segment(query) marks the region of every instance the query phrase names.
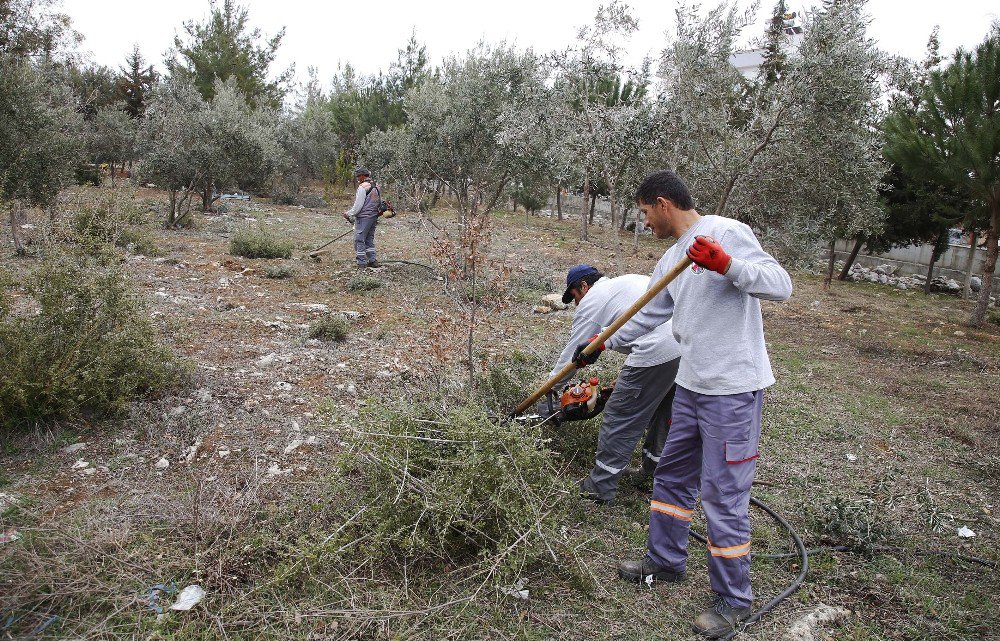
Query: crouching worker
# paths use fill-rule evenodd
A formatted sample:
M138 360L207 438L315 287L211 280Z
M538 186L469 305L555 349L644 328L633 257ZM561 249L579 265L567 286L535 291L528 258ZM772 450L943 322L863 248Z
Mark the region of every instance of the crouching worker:
M615 498L621 476L627 471L631 474L652 476L669 428L674 379L678 369L680 351L671 334L670 323L666 324L619 351L629 354L605 406L599 434L595 465L589 475L581 483L581 496L596 502L608 504ZM591 265L577 265L568 270L567 287L562 299L564 303L575 302L576 308L570 337L549 377L554 376L573 359L577 345L598 333L632 305L648 288L649 277L631 274L609 279ZM645 431L642 472L628 467L635 447ZM572 376L556 385L559 390Z
M698 214L686 184L672 170L650 174L638 188L637 202L656 238L674 237L678 241L666 251L651 275L654 282L687 255L696 263L684 271L609 339L605 346L616 350L660 329L671 319L681 355L670 431L655 471L646 556L640 560L620 562L618 576L629 581L679 581L685 577L689 529L699 493L707 524L708 569L715 602L693 622L694 631L714 639L730 634L751 612L749 498L758 455L764 389L775 382L765 345L760 300L785 300L793 293L789 274L761 246L749 226L725 217Z

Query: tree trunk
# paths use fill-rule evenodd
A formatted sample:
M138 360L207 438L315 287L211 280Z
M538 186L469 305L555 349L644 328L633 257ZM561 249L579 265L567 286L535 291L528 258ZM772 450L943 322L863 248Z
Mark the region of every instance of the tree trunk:
M845 262L845 264L838 277L838 280L845 281L851 269L864 242L863 238L859 237L855 240L855 244L850 254Z
M930 289L934 266L937 260L935 253L933 251L926 275L923 290L926 296L930 294Z
M594 219L596 207L596 202L598 195L595 191L591 196L590 208L589 217L589 224L592 225L594 224Z
M211 212L212 196L212 183L208 182L204 187L202 194L203 205L202 210L204 212Z
M618 230L618 211L616 193L613 183L609 181L609 191L611 223L608 228L614 235L614 266L617 273L622 274L621 247L622 242L621 235Z
M835 260L835 248L836 238L834 238L830 241L829 250L829 257L827 271L823 283L823 290L829 289L831 284L834 270Z
M10 218L11 230L16 252L19 255L26 255L26 250L19 232L20 226L25 222L23 213L19 202L15 200L10 206Z
M588 240L588 212L587 208L590 201L590 185L589 176L584 178L583 190L582 213L582 221L581 240Z
M557 189L556 197L557 213L557 219L561 221L563 218L561 196L562 186L558 184Z
M633 252L637 253L639 244L639 240L641 215L641 210L636 209L637 211L633 233Z
M977 236L976 231L972 231L970 235L970 247L967 254L967 258L965 268L965 282L963 290L963 299L968 300L971 298L971 281L974 274L974 264Z
M977 303L968 324L975 326L981 326L984 322L989 300L992 293L994 273L998 255L998 238L1000 238L1000 202L993 202L992 207L991 226L986 234L987 252L982 278L982 284Z

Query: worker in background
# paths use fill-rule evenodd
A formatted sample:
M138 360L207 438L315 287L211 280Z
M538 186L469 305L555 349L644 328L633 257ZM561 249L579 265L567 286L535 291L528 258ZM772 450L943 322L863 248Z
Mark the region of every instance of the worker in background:
M382 267L377 260L374 242L375 232L379 217L383 212L379 209L382 202L381 193L378 187L372 179L370 171L362 166L355 169L355 177L358 183L355 200L351 208L343 213L343 217L355 226L354 241L357 265L358 269Z
M654 237L678 239L659 261L650 279L655 282L686 255L695 262L617 331L602 347L621 350L671 321L681 354L672 414L672 424L654 476L647 549L644 559L618 563L619 576L631 582L678 581L685 578L689 530L699 492L707 524L709 581L715 594L713 605L694 620L694 631L712 638L726 636L751 613L749 498L758 455L764 389L775 382L765 345L760 299L780 301L790 297L793 287L788 273L764 250L748 226L732 219L698 213L684 180L672 171L659 171L647 177L637 190L637 202ZM601 351L582 357L583 342L575 352L580 365L596 361Z

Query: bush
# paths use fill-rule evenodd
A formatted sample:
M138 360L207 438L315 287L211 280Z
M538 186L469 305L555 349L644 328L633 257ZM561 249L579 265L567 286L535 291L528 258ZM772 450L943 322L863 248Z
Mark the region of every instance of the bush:
M350 327L348 320L344 316L328 316L321 319L311 326L309 332L309 337L315 339L327 341L342 342L346 340Z
M275 279L285 279L293 277L296 273L294 267L288 264L278 264L276 265L268 265L265 269L264 275L268 278Z
M879 512L877 504L872 499L848 499L837 496L829 502L814 509L811 518L814 527L824 534L827 539L839 544L848 545L863 551L869 551L887 539L891 533L891 527L887 522L887 515Z
M348 446L342 463L344 478L356 479L356 504L368 506L357 522L358 531L371 536L364 554L382 559L383 567L417 561L423 564L444 563L447 567L480 564L498 581L514 581L527 567L554 555L554 549L562 549L566 538L562 531L570 502L564 499L575 496L565 475L554 467L540 429L497 419L482 408L468 402L442 415L423 405L374 405L364 411L357 424L371 426L345 435Z
M100 269L79 258L50 256L29 279L25 289L28 296L13 297L11 285L1 286L4 302L0 304L0 425L7 427L52 420L121 414L134 398L178 385L184 369L159 341L139 292L118 268Z
M248 258L290 258L292 253L292 247L291 243L277 239L271 233L259 226L255 227L248 226L237 229L230 241L229 254L236 256L240 256Z
M70 219L71 233L73 238L88 254L99 255L106 253L113 247L153 257L159 253L155 241L145 226L147 222L146 216L129 190L104 190L94 202L83 205Z
M351 291L361 292L374 290L382 286L382 281L377 278L365 273L356 273L350 280L347 285L347 289Z

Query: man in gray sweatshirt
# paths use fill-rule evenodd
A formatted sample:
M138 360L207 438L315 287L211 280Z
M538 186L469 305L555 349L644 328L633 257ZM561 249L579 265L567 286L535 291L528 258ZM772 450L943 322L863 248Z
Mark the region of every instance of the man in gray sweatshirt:
M381 193L375 182L370 179L371 173L366 167L358 167L355 172L355 177L358 182L355 201L350 209L343 213L343 217L355 226L354 240L357 264L358 269L370 267L375 268L382 266L377 260L374 242L376 225L380 216L379 207L381 200Z
M788 273L762 248L749 226L726 217L699 215L685 183L672 171L659 171L647 177L637 190L637 202L656 238L677 238L656 266L649 282L654 282L687 255L695 262L611 337L605 346L614 350L630 344L670 320L681 354L670 430L654 475L647 553L644 559L619 563L619 575L627 581L679 581L685 577L689 528L699 491L707 523L710 584L716 596L713 606L696 618L694 631L716 639L726 635L751 614L749 497L758 455L763 389L775 383L764 341L760 299L781 301L791 296L792 284ZM585 345L581 342L576 352L580 363L595 362L598 351L588 357L578 357Z
M599 433L595 464L589 475L581 483L582 497L607 505L615 498L620 478L626 470L638 440L646 433L643 451L643 473L651 478L668 431L674 386L680 355L669 321L620 350L628 354L613 391L605 406ZM564 303L575 302L576 308L570 336L550 375L554 376L571 361L577 344L598 333L631 306L648 289L648 276L632 274L609 278L591 265L575 265L567 273L567 287L562 299ZM557 389L570 380L571 375L556 385Z

